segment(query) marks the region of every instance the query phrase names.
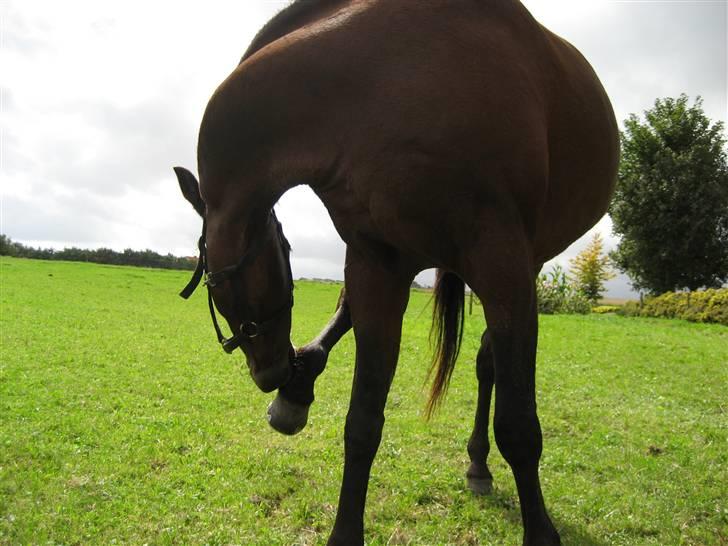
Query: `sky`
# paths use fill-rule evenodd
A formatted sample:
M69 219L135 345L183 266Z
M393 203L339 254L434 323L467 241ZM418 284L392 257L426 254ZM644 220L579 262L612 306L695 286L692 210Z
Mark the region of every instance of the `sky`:
M212 92L236 65L258 29L288 2L284 0L205 1L82 1L0 0L0 231L16 241L35 246L62 248L66 246L148 249L179 255L195 255L201 221L180 194L171 166L182 165L196 172L196 137L202 114ZM612 101L618 121L650 108L657 97L702 95L707 116L716 121L728 121L728 0L523 0L538 21L574 44L593 65ZM344 247L323 206L306 186L288 191L276 208L292 247L293 276L343 279ZM544 268L544 272L556 263L566 267L596 231L602 233L608 251L618 244L607 216L597 226ZM607 284L608 297L632 296L627 278L622 275ZM419 275L419 282L431 283L432 271Z

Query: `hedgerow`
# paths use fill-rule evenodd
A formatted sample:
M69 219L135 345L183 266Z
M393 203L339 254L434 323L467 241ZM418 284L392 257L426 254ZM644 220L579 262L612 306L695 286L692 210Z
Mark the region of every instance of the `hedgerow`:
M635 302L629 302L622 306L619 313L626 316L673 318L683 319L694 322L713 323L728 325L728 288L686 292L668 292L656 297L646 298L643 303Z
M615 313L619 311L620 307L613 305L599 305L592 308L592 312L598 314L602 314Z

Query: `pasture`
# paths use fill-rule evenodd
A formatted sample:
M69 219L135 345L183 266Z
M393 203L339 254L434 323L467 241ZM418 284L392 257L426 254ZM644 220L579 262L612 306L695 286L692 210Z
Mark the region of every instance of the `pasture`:
M203 289L187 303L176 296L190 276L184 272L1 258L0 263L0 544L322 544L332 526L343 464L343 429L353 369L354 339L349 333L333 352L319 382L307 429L293 438L277 435L265 422L265 409L274 394L261 394L249 379L241 355L226 356L215 342ZM728 544L727 455L728 327L674 321L591 315L540 317L538 369L539 413L544 433L542 484L552 518L567 545ZM494 495L476 498L465 488L466 448L477 396L474 361L484 323L481 316L467 316L463 350L442 409L429 424L421 416L427 392L423 387L429 360L429 293L413 292L405 321L399 368L389 399L383 439L372 472L365 523L368 544L521 544L521 523L513 477L494 445L489 462L495 478ZM296 345L310 340L328 320L337 299L339 286L301 282L296 284L293 339Z

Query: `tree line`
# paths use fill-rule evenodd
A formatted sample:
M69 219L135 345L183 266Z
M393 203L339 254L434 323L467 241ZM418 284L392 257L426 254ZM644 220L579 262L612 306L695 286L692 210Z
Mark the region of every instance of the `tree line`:
M124 265L155 268L191 270L195 268L197 261L197 257L178 257L171 254L162 255L149 249L140 251L138 250L126 249L121 253L108 248L88 249L73 247L58 250L50 248L38 248L30 247L14 241L4 234L0 234L0 255L36 259L74 261L114 265Z

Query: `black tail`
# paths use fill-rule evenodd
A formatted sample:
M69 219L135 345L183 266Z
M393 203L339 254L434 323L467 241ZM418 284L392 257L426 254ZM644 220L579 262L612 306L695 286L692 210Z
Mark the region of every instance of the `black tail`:
M459 352L462 340L464 321L464 282L455 274L438 269L434 290L434 304L431 337L435 336L434 343L434 358L428 377L434 373L434 377L428 402L425 411L426 417L430 418L439 406L443 395L447 389Z

